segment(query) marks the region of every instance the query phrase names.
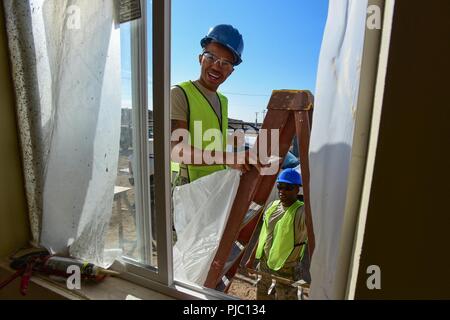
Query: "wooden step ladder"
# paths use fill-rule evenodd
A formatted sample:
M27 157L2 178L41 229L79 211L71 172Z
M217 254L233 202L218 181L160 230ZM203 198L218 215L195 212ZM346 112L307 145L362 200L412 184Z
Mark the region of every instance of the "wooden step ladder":
M272 190L282 162L275 175L261 175L255 167L250 171L241 176L240 182L225 229L215 256L211 264L204 286L225 292L228 290L232 280L238 269L247 267L252 264L259 235L259 222L263 214L266 202ZM268 106L268 112L265 118L261 129L267 129L270 138L270 130L279 129L279 141L272 142L268 138L267 149L271 151L271 143L279 143L279 157L284 158L292 143L294 136L297 136L299 155L303 184L303 188L308 239L308 251L310 258L314 250L315 244L310 204L309 171L309 164L308 155L313 106L313 96L309 91L295 90L275 90L272 94ZM257 136L257 146L261 137Z

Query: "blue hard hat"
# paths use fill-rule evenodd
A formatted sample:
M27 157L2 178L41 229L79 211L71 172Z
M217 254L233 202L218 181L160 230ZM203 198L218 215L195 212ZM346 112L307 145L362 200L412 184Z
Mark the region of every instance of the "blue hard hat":
M230 50L233 54L235 58L234 65L239 65L242 61L241 57L242 55L244 45L242 36L237 29L230 25L224 24L220 24L210 29L207 35L202 39L200 43L203 48L211 42L215 42L220 44L224 46Z
M279 175L276 181L278 183L286 183L296 185L302 185L302 179L300 173L294 168L289 168L284 170L279 174Z

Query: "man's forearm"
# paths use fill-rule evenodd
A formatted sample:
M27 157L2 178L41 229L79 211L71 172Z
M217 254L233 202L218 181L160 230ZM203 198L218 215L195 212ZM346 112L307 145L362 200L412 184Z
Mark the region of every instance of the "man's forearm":
M222 165L220 164L229 165L244 164L246 161L245 153L226 152L214 150L212 151L206 150L202 150L194 147L184 142L172 142L172 161L180 163L188 164L201 165L215 165L213 164Z

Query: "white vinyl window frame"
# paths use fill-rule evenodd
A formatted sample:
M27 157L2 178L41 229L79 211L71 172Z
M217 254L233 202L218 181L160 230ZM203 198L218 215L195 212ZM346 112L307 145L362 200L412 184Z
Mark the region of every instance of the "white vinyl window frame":
M136 169L134 174L135 184L135 202L137 246L140 250L140 256L144 264L151 265L152 249L151 245L152 241L150 211L149 205L151 198L148 175L149 171L148 152L148 135L141 134L146 131L148 126L148 91L147 81L148 77L147 66L147 25L145 1L143 1L143 6L142 19L132 21L130 27L131 60L132 102L132 120L134 124L133 129L133 165Z
M341 299L353 300L355 295L364 235L371 190L380 125L386 77L391 39L391 34L394 16L395 0L369 0L369 5L378 5L382 10L383 17L381 30L373 31L365 35L363 63L361 73L365 77L361 77L359 97L357 102L358 106L350 167L344 225L342 231L345 236L341 242L341 252L337 276L337 291Z
M170 63L169 58L165 59L164 55L169 49L169 31L166 25L170 20L169 1L153 1L153 20L153 43L148 45L147 36L148 13L146 0L141 0L141 18L131 22L131 32L130 39L131 47L133 119L134 124L133 128L134 162L136 168L135 173L136 221L138 240L138 245L142 258L140 262L124 257L128 272L126 276L135 275L169 286L173 281L172 271L171 242L169 235L171 235L170 210L170 191L169 168L166 164L169 160L169 92L165 87L170 81ZM154 155L154 167L155 199L156 221L157 235L151 235L150 205L151 199L149 179L148 144L148 62L148 46L153 49L153 89ZM152 255L151 241L152 237L156 237L158 262L157 267L151 266L150 259Z
M223 293L210 289L193 286L175 281L173 275L171 209L170 148L170 68L171 1L167 0L152 1L152 33L153 97L154 149L155 156L154 169L157 250L158 268L124 258L128 271L121 277L131 282L179 299L237 299ZM364 232L368 193L370 193L371 172L373 171L373 160L379 128L379 120L387 55L389 48L394 0L368 0L369 5L375 4L384 9L383 28L374 34L366 33L364 37L364 54L361 70L361 86L358 101L359 114L356 119L349 178L347 189L349 196L346 202L343 236L340 246L340 256L337 274L337 287L338 295L346 299L353 299L359 262L357 257L361 250L362 237ZM133 22L131 42L132 48L132 77L136 84L133 94L133 105L135 101L139 107L135 115L137 125L134 133L137 159L136 182L142 189L136 197L137 206L142 210L137 215L137 221L144 236L138 240L142 244L144 261L149 261L152 251L145 245L149 244L150 226L150 188L148 180L147 119L148 115L147 90L147 37L146 33L147 15L146 0L141 0L142 18Z
M138 238L138 246L141 250L142 263L124 256L121 261L126 264L127 271L121 277L131 282L180 299L235 299L235 298L211 289L198 287L175 281L173 277L171 206L170 147L170 47L171 18L170 0L152 1L152 11L148 10L146 0L141 0L141 6L142 14L141 18L131 22L132 95L133 107L133 142L135 152L134 163L136 168L135 172L136 222ZM148 144L148 63L152 63L153 101L154 159L155 208L156 212L156 235L151 235L150 202L151 198L149 181ZM156 237L157 249L157 267L151 266L152 249L151 244L152 236ZM148 11L152 13L152 44L147 43ZM148 61L148 47L152 48L152 61Z

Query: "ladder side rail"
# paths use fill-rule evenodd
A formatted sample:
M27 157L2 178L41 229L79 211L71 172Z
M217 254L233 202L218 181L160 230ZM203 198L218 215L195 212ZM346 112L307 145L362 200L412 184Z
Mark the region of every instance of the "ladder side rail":
M301 170L303 185L303 191L305 207L305 221L307 229L308 239L308 251L310 259L311 259L315 246L315 239L313 226L311 209L310 186L309 156L310 127L310 116L307 111L297 111L295 112L297 140L299 145L299 153Z

